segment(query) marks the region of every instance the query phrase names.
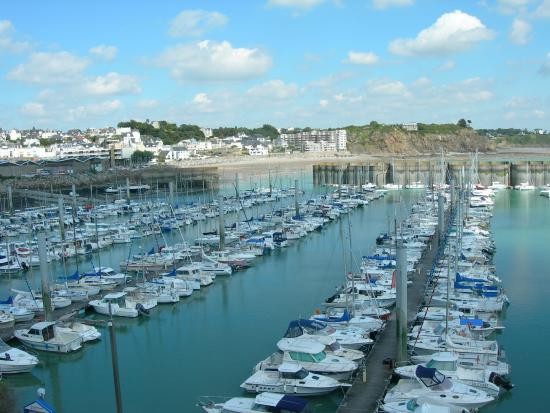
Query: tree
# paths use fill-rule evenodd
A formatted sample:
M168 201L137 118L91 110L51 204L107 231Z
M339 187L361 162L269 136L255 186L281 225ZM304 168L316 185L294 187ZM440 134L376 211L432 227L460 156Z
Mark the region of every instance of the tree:
M461 118L457 123L458 126L462 128L467 128L467 123L465 119Z
M153 152L149 151L142 151L136 150L131 156L131 160L133 164L147 163L151 161L152 160L154 156Z

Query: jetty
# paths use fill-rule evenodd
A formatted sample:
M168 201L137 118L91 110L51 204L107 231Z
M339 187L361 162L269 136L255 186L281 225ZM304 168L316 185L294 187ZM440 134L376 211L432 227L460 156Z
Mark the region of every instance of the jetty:
M356 413L360 412L371 413L377 411L390 382L395 364L396 355L398 351L397 326L396 313L394 310L383 331L379 333L373 346L368 354L360 372L356 375L351 387L345 395L338 408L336 413ZM443 231L439 229L428 243L420 260L415 268L412 278L412 284L407 287L407 306L408 320L413 320L422 304L429 281L429 277L437 261L443 252L444 240L440 235ZM444 229L448 224L448 215L443 221Z

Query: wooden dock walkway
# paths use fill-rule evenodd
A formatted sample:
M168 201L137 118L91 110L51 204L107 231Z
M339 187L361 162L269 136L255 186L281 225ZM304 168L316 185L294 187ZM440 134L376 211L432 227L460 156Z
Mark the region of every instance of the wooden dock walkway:
M364 367L364 371L358 373L351 388L347 392L336 413L369 413L376 412L388 386L394 369L386 362L390 359L394 361L397 351L397 323L394 311L391 318L387 323L385 328L379 335L374 345L367 356ZM424 298L428 277L437 256L439 247L439 239L437 233L430 243L416 267L412 285L408 286L408 319L413 320Z

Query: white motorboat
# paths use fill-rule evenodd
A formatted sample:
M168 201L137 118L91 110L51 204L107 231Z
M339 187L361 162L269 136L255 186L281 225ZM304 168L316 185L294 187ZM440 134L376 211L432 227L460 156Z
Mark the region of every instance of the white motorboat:
M176 303L180 301L180 295L176 289L167 285L150 282L145 282L147 283L137 284L137 286L144 295L156 300L158 304L169 304Z
M383 185L383 188L387 190L398 190L402 189L402 185L395 183L387 183Z
M493 181L491 185L488 186L489 189L496 190L507 189L508 187L507 185L503 184L498 181Z
M334 378L312 373L303 368L299 363L284 362L275 369L265 370L259 370L243 382L240 387L249 392L271 392L287 394L294 394L302 396L314 396L327 394L341 387L341 383Z
M277 344L279 351L274 353L263 361L257 364L255 370L272 370L276 368L281 364L285 362L298 362L309 371L319 374L327 375L338 380L344 380L349 378L354 371L358 368L358 364L352 361L339 357L327 355L324 350L325 346L322 344L312 340L302 340L294 338L283 338Z
M189 296L193 294L193 289L189 282L182 280L178 278L168 276L153 278L148 283L163 286L175 290L180 298Z
M458 364L459 354L448 352L439 352L433 354L428 362L419 365L430 368L435 368L447 377L480 389L495 397L499 394L501 389L509 390L514 387L507 379L492 371L491 367L486 367L482 365L466 367ZM395 373L406 378L414 378L415 376L417 365L408 365L395 368Z
M0 339L0 374L10 374L30 372L38 363L38 359L22 350L10 346Z
M295 338L305 340L316 341L324 345L325 345L324 351L329 356L335 356L344 358L352 361L359 362L366 356L363 352L358 350L345 348L341 346L339 342L333 337L329 335L311 335L302 329L289 327L283 338Z
M204 273L212 275L215 277L217 275L232 275L232 270L231 266L225 263L218 262L210 258L203 254L203 261L196 263L199 267Z
M83 341L81 336L77 333L73 332L62 331L56 326L54 322L49 322L46 321L37 323L26 329L15 330L14 336L26 346L38 350L51 352L66 353L79 350Z
M413 399L386 403L381 406L382 411L388 413L470 413L469 409L464 408L447 404L442 401L437 403L434 401L426 402L419 398L420 399Z
M470 409L480 408L494 400L494 397L490 396L485 392L462 383L453 381L434 368L428 368L421 366L416 366L415 379L402 379L391 389L386 394L383 402L388 403L408 400L412 398L421 398L427 402L441 403L442 400L451 405L463 407Z
M526 191L535 189L535 186L530 184L529 182L521 182L521 183L515 186L514 187L515 190Z
M15 323L29 321L33 319L35 315L36 314L32 311L28 309L21 307L17 307L11 306L1 310L13 316Z
M126 301L130 306L134 306L136 309L140 308L144 310L145 314L148 314L148 311L152 309L158 305L158 301L154 296L142 293L137 287L127 287L122 291L127 292Z
M114 281L118 285L122 285L126 283L129 277L125 274L116 272L113 268L101 266L96 269L92 272L83 274L84 277L97 277L104 280L110 281Z
M411 182L411 183L406 185L405 188L408 189L414 189L416 190L421 189L425 189L425 185L420 181L414 181L416 182Z
M384 327L384 322L375 318L361 315L352 317L346 309L342 312L333 309L327 309L327 314L315 314L309 319L324 322L336 328L340 326L351 326L360 328L368 332L380 331Z
M65 332L73 332L79 334L83 342L86 342L98 340L101 336L101 333L93 326L85 324L79 322L71 321L57 326L57 330Z
M191 263L177 268L175 276L180 279L191 282L193 289L197 290L203 287L209 286L213 283L213 279L211 275L203 273L199 267L195 263Z
M136 309L135 305L127 301L127 294L124 292L118 292L105 295L102 299L94 300L90 301L89 303L97 313L108 316L112 314L114 316L135 318L138 317L139 313L138 309Z
M373 344L373 340L368 335L365 331L360 328L349 326L348 327L342 326L337 329L321 321L305 319L299 319L290 322L285 336L289 335L289 337L296 336L306 333L315 336L324 336L333 337L342 347L357 350L364 349Z
M205 413L242 413L273 412L306 413L308 404L305 400L295 396L274 393L264 392L253 398L238 397L232 398L222 403L218 403L207 398L198 404Z

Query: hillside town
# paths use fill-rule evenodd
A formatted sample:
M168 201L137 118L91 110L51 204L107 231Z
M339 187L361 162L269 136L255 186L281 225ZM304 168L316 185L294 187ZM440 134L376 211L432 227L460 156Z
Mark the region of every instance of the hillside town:
M275 139L257 134L251 135L241 132L231 136L214 136L212 128L201 128L203 139L184 139L171 145L163 143L162 139L142 134L139 130L128 127L108 127L95 129L48 130L34 128L25 130L0 130L0 159L9 160L57 160L69 158L89 158L93 157L108 158L112 157L116 160L130 159L136 151L146 151L152 154L151 162L174 162L226 154L238 154L254 156L265 156L271 153L283 153L293 151L310 152L335 151L345 151L347 142L346 129L328 130L302 130L295 132L291 129L279 134ZM150 122L152 126L158 128L159 122Z

